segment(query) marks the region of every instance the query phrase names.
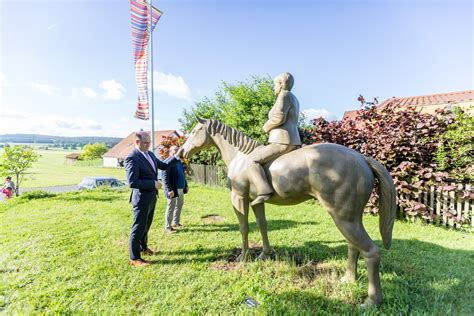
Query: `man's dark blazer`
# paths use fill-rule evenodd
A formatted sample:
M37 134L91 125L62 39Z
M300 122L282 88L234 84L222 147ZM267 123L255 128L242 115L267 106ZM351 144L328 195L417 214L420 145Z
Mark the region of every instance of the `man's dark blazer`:
M126 174L129 185L132 190L130 201L132 205L136 205L139 203L143 192L153 192L157 193L155 186L155 181L157 181L157 173L158 169L165 170L170 166L174 165L178 160L177 158L173 157L165 162L159 160L152 152L148 152L149 155L155 163L155 172L148 161L138 149L134 149L127 157L125 160L125 164Z
M168 192L173 191L174 193L174 197L178 197L178 173L177 164L173 164L175 165L170 166L167 170L163 171L163 176L164 192L166 198L168 196ZM184 187L182 192L187 193L188 189L188 185L186 179L187 178L184 179L185 183L185 187ZM168 162L172 159L170 158L169 158L164 161Z

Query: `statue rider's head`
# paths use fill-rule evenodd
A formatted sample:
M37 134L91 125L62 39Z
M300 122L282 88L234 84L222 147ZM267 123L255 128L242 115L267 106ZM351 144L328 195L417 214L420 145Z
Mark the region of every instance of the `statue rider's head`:
M277 96L282 90L292 91L291 90L292 88L294 83L294 79L292 75L287 72L286 72L279 74L274 80L274 91Z

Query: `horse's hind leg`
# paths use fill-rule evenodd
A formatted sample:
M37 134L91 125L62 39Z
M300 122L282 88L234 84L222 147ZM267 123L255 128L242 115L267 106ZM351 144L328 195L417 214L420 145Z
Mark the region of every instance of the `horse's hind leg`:
M262 237L263 249L263 250L259 257L261 259L265 259L267 255L271 253L270 243L269 242L267 230L267 222L265 214L265 203L261 203L256 205L252 206L256 219L257 224L259 228Z
M368 274L368 280L369 284L368 289L368 299L365 305L380 304L382 301L382 295L379 272L380 258L380 250L370 238L362 224L360 217L352 221L338 218L333 212L332 216L337 226L348 242L360 252L364 258L366 263ZM350 249L349 254L350 257L348 265L352 270L355 262L356 266L355 256L356 252ZM348 272L350 275L351 271Z
M234 210L238 218L239 222L239 226L242 237L242 251L241 253L236 260L237 261L239 262L248 260L248 252L249 248L248 237L249 230L248 215L248 210L243 214L240 212L234 207Z
M342 277L342 282L355 282L357 278L357 263L360 251L353 245L349 242L348 243L348 260L347 265L346 272L343 278Z

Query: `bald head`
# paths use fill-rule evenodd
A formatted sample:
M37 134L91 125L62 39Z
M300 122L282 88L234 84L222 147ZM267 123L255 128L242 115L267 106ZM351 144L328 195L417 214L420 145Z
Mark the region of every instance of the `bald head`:
M148 151L150 147L151 139L149 133L145 131L139 131L135 133L134 142L136 148L144 152Z

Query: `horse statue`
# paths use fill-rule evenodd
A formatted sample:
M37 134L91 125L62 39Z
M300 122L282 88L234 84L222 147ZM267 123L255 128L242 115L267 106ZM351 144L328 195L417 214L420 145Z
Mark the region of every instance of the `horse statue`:
M392 178L386 168L375 160L346 147L337 144L323 143L303 147L283 155L267 163L263 166L269 181L274 189L273 195L266 203L281 205L294 205L309 199L317 199L327 210L348 243L348 258L347 269L342 281L355 282L357 275L357 261L360 253L364 257L368 272L368 298L364 305L381 304L382 295L379 272L380 258L381 252L368 235L362 223L363 211L373 189L375 178L378 178L380 197L379 228L385 249L390 249L393 227L396 216L396 193ZM239 226L242 237L242 252L238 259L243 261L247 259L249 247L248 238L249 227L248 218L249 201L256 197L256 191L246 172L246 156L261 144L240 132L216 120L198 118L198 123L194 128L182 148L183 157L187 158L212 144L218 148L228 169L228 177L231 188L231 201L239 221ZM268 238L264 202L252 207L262 238L263 250L259 258L264 258L272 252Z

